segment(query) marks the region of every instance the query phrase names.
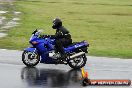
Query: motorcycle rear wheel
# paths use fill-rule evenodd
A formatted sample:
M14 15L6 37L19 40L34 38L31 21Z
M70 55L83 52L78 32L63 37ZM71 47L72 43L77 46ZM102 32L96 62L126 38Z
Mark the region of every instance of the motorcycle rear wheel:
M26 51L23 51L22 56L22 60L24 64L28 67L33 67L35 66L39 63L40 59L40 55L39 57L38 53Z
M85 66L86 62L87 62L87 58L85 54L83 55L82 55L78 57L71 59L68 61L69 66L74 69L79 69ZM78 63L81 62L80 64Z

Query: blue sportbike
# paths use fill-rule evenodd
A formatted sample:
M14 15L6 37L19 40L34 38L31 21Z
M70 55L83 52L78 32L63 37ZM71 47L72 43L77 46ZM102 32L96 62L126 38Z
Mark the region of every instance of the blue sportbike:
M85 54L88 53L88 49L89 45L88 42L84 41L73 43L70 45L66 47L64 47L64 50L66 54L66 58L63 60L59 58L61 58L61 54L59 52L55 52L55 39L51 39L50 37L42 37L42 33L41 31L36 29L32 34L31 38L30 38L29 42L31 45L32 46L25 49L24 50L22 54L22 60L25 65L29 67L31 67L36 66L40 61L40 63L51 64L63 64L67 65L68 64L71 68L76 69L78 69L84 67L87 61L87 58Z

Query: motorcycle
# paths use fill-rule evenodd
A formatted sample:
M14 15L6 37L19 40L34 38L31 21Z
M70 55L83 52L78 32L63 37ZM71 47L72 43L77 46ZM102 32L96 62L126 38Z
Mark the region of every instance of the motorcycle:
M36 29L32 34L31 38L30 38L29 42L31 45L32 46L25 49L24 50L22 54L22 60L24 64L28 67L32 67L37 65L40 61L40 63L51 64L63 64L67 65L68 64L71 68L76 69L78 69L84 67L87 61L86 53L88 53L87 48L89 47L89 43L85 41L77 42L78 43L73 43L70 45L66 47L64 47L64 50L66 54L66 56L65 60L59 59L61 58L61 54L59 52L55 52L55 39L51 39L50 37L42 37L42 33L41 31Z

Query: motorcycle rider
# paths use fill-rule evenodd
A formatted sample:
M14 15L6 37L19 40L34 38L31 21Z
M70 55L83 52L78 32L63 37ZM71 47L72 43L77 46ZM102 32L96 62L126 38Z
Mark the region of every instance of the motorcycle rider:
M60 52L61 56L61 60L62 58L64 60L66 57L65 51L64 51L63 47L65 47L72 43L71 35L67 29L63 26L62 27L62 23L61 19L57 18L56 17L53 21L53 25L52 28L55 29L56 29L56 31L55 35L52 35L49 37L55 39L55 44L56 52Z
M55 29L56 29L56 31L55 35L53 35L50 37L55 39L55 44L56 52L60 52L62 60L63 59L67 58L66 57L63 47L65 47L72 43L71 35L67 29L63 26L62 27L62 23L61 19L57 18L56 17L53 21L53 25L52 28Z

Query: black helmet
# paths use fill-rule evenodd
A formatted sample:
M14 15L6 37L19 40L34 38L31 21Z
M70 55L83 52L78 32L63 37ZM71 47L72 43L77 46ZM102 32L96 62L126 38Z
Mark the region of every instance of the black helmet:
M53 21L53 25L52 28L55 29L60 27L61 25L62 27L62 23L61 19L57 18L56 17Z

